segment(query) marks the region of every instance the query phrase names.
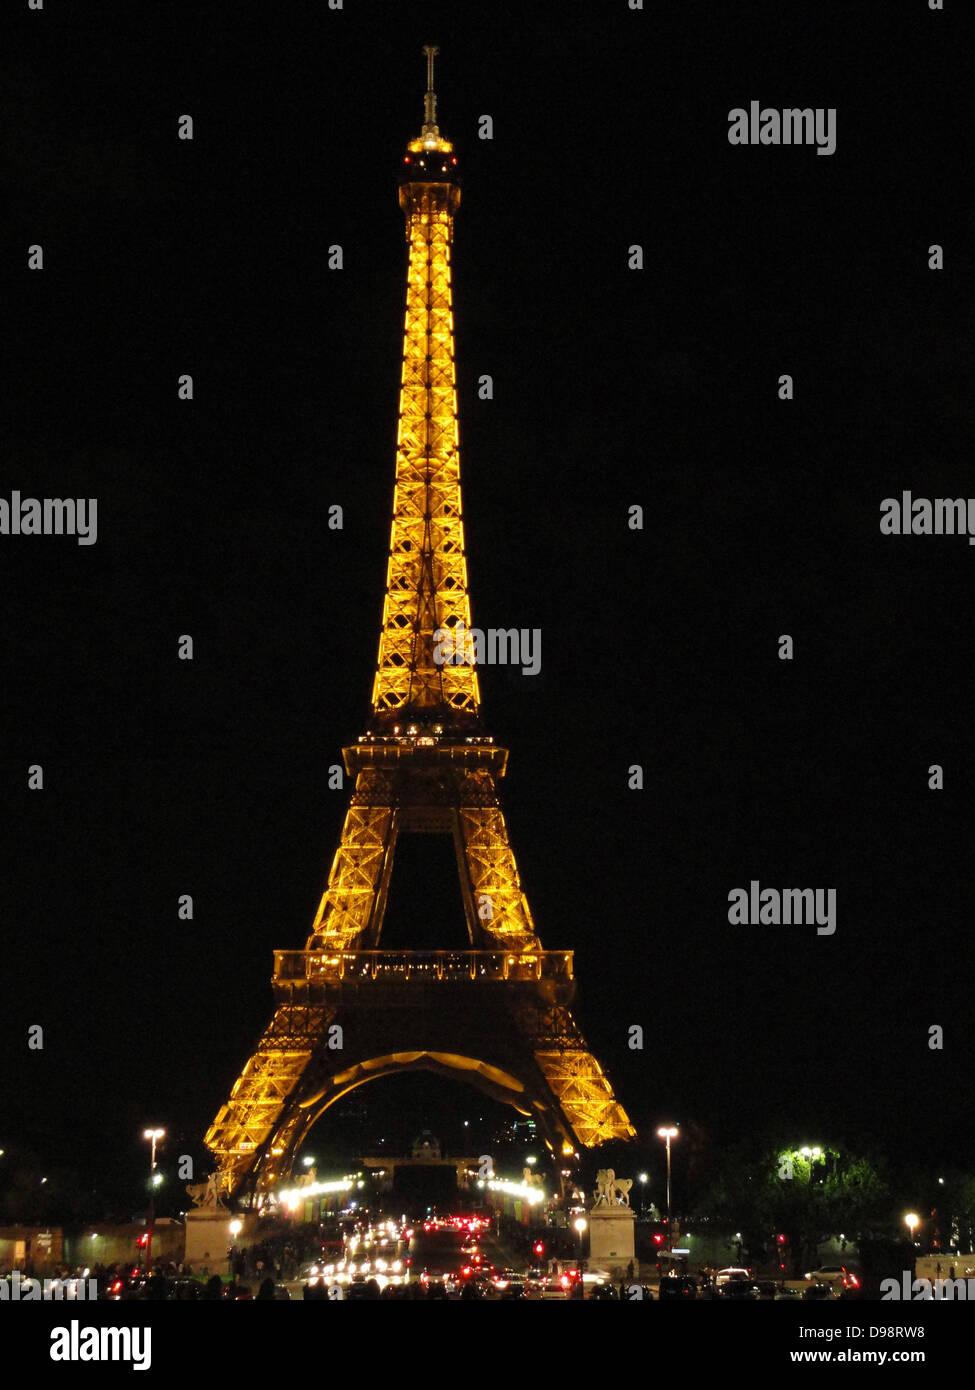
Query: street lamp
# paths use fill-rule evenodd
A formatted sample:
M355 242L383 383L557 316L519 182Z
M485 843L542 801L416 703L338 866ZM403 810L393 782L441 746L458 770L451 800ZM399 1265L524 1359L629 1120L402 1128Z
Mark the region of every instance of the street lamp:
M915 1232L920 1223L920 1219L915 1212L910 1212L905 1215L904 1220L910 1231L912 1243L913 1244L915 1240Z
M656 1135L666 1140L667 1174L667 1216L668 1238L668 1252L672 1245L671 1206L671 1139L677 1137L679 1132L677 1127L659 1127Z
M151 1152L149 1176L149 1188L150 1194L146 1249L146 1268L151 1270L151 1255L152 1231L154 1216L154 1205L153 1190L158 1184L155 1173L156 1165L156 1150L157 1140L165 1136L165 1131L159 1127L144 1130L144 1139L151 1142Z
M145 1129L143 1137L147 1140L151 1141L151 1153L150 1176L156 1167L156 1144L158 1139L164 1137L165 1131L159 1127L154 1129Z
M243 1224L240 1219L235 1218L230 1222L228 1227L232 1241L232 1245L231 1250L228 1250L228 1273L232 1278L235 1274L232 1251L238 1237L243 1227Z
M648 1180L648 1174L643 1172L638 1175L641 1186L641 1202L640 1209L641 1217L645 1217L645 1186Z
M580 1273L583 1261L583 1236L588 1224L584 1217L578 1217L573 1223L574 1228L578 1234L579 1240L579 1255Z

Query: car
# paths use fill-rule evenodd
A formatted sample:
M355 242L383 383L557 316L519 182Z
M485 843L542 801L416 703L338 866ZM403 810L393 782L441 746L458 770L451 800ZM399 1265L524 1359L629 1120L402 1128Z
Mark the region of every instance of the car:
M730 1281L735 1280L743 1280L748 1281L751 1276L747 1269L740 1267L728 1267L717 1271L715 1283L719 1288Z
M196 1301L203 1297L205 1290L205 1286L200 1280L187 1276L178 1276L169 1281L170 1285L166 1295L167 1300L176 1301Z
M500 1300L509 1300L526 1299L528 1295L525 1281L519 1276L515 1275L496 1284Z
M774 1297L778 1301L794 1301L799 1299L803 1296L804 1290L784 1285L778 1285Z
M616 1287L611 1284L607 1283L593 1286L588 1293L587 1297L591 1300L608 1301L614 1300L619 1301L619 1296Z
M860 1289L860 1280L856 1274L843 1265L827 1265L818 1270L806 1273L804 1277L809 1282L836 1284L849 1289Z
M124 1280L120 1279L113 1280L107 1292L109 1300L118 1301L167 1300L171 1295L171 1289L174 1281L160 1274L147 1275L141 1274Z
M659 1279L658 1296L660 1301L696 1299L698 1292L697 1280L693 1276L668 1275Z
M808 1285L801 1295L803 1300L826 1301L838 1299L839 1295L833 1284L822 1282L816 1282Z
M536 1299L546 1297L550 1299L560 1298L566 1296L567 1290L561 1286L559 1277L551 1276L547 1271L533 1267L525 1273L524 1278L526 1292L529 1297Z
M559 1279L553 1276L540 1285L539 1293L542 1300L565 1300L569 1295L569 1286L563 1286Z
M486 1290L487 1287L485 1281L471 1279L465 1281L459 1293L458 1297L460 1301L476 1301L485 1299L487 1295Z
M356 1276L350 1284L346 1286L343 1292L345 1301L374 1301L381 1299L381 1291L378 1281L374 1279L367 1279L362 1276Z
M717 1287L717 1297L724 1300L741 1301L756 1301L759 1297L759 1285L750 1279L733 1278Z
M647 1285L625 1280L620 1293L620 1301L653 1301L654 1297L652 1289ZM578 1297L578 1294L570 1294L570 1297ZM696 1291L691 1296L696 1296Z
M405 1284L390 1284L384 1286L380 1294L380 1301L408 1301L417 1297L412 1286Z

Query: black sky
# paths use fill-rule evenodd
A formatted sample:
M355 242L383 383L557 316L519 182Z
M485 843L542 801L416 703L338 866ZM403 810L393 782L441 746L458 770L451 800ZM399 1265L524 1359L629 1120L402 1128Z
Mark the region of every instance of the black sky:
M269 1017L272 949L303 946L343 818L346 793L327 790L327 768L366 725L380 618L392 491L405 261L396 167L422 116L423 42L438 42L439 118L464 163L453 260L465 519L475 624L542 628L542 674L482 673L485 721L512 753L502 796L523 881L545 946L576 949L579 1020L638 1127L674 1115L731 1142L778 1115L815 1143L853 1132L933 1162L971 1152L972 580L975 553L962 538L881 537L878 506L885 496L968 496L973 490L970 161L962 158L961 96L972 77L959 5L935 14L919 3L626 5L357 3L127 4L120 1L15 15L2 63L8 202L4 255L10 278L2 495L98 497L99 541L0 537L4 977L0 1014L7 1125L105 1165L147 1121L166 1125L196 1147ZM728 111L749 104L837 108L837 153L729 145ZM755 878L764 885L836 888L838 931L728 925L728 891ZM195 661L176 661L178 634L194 635ZM194 374L195 401L176 400L179 373ZM193 893L195 921L176 920L178 894ZM44 272L26 271L29 244L44 244ZM45 1026L45 1051L27 1051L27 1026ZM46 789L28 792L26 766L40 762ZM945 246L945 271L927 269L927 246ZM795 376L796 400L777 399L778 376ZM193 143L175 138L181 113L195 118ZM645 790L626 789L630 764L645 766ZM781 633L794 636L796 660L776 659ZM927 789L931 763L944 764L945 790ZM625 1045L634 1022L647 1032L642 1054ZM642 534L625 525L632 503L646 510ZM494 376L495 400L476 398L481 373ZM345 269L326 269L331 243L344 246ZM345 530L327 529L330 504L344 506ZM630 244L644 246L645 269L626 268ZM481 114L494 116L494 141L477 140ZM944 1026L944 1051L927 1049L932 1024Z

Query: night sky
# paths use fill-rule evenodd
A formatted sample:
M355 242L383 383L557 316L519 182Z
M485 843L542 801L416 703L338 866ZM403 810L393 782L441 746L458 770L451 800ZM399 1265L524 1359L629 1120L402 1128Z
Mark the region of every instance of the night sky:
M961 95L972 77L959 4L898 3L554 4L300 3L49 3L41 14L20 5L0 59L7 191L3 495L98 497L98 541L0 535L3 1134L102 1174L143 1162L142 1126L157 1123L202 1160L202 1136L270 1017L272 949L303 947L331 861L349 793L327 789L328 768L367 726L389 540L406 260L395 175L422 118L423 42L437 42L438 119L464 170L452 263L466 539L475 625L542 629L542 673L482 668L483 721L511 754L501 800L542 944L576 950L577 1018L637 1128L696 1121L721 1145L780 1120L800 1142L858 1141L932 1165L972 1154L972 593L975 553L963 537L881 536L880 503L889 496L968 497L973 477L970 160L961 158ZM727 113L755 99L767 107L836 107L837 149L731 146ZM838 928L728 924L728 892L760 885L836 889ZM467 940L448 859L428 886L402 859L389 902L428 899L443 946ZM393 1123L438 1125L457 1097L389 1080L358 1093ZM194 921L176 919L181 893L194 895ZM182 372L194 375L194 401L176 399ZM176 660L182 633L194 636L195 660ZM27 1050L30 1024L44 1026L44 1051ZM26 269L32 243L44 245L44 271ZM644 1051L627 1049L629 1025L644 1026ZM194 116L194 141L176 139L182 113ZM795 377L795 400L777 398L781 373ZM32 763L44 766L44 791L26 789ZM344 270L326 268L331 243L344 246ZM928 270L930 244L944 246L944 271ZM778 659L779 635L794 637L795 660ZM478 400L480 374L493 375L495 399ZM494 140L476 138L481 114L493 115ZM644 790L626 787L632 763L644 766ZM644 531L627 528L631 505L645 508ZM927 788L933 763L944 766L944 791Z

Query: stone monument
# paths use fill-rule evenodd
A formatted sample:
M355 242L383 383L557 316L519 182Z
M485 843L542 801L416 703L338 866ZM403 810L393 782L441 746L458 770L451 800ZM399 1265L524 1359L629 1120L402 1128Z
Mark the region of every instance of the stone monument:
M220 1174L215 1172L205 1182L187 1185L185 1190L194 1203L194 1209L186 1213L184 1260L199 1274L206 1267L211 1275L228 1273L227 1250L235 1244L239 1249L254 1242L258 1217L256 1212L245 1212L235 1217L222 1201ZM231 1221L241 1223L239 1232L231 1232Z
M614 1279L630 1278L639 1272L634 1250L634 1234L635 1214L629 1204L629 1195L633 1179L618 1179L611 1168L598 1171L593 1204L589 1214L589 1267L607 1269Z

